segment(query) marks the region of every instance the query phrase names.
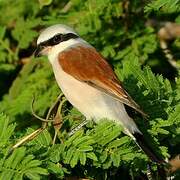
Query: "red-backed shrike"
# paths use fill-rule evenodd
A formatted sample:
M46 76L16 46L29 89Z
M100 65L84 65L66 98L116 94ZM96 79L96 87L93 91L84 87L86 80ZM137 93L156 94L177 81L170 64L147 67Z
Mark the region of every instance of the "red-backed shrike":
M130 118L125 109L124 104L129 106L144 115L145 115L138 105L137 105L123 88L120 82L110 66L106 61L96 50L96 49L80 37L71 28L61 24L57 24L47 28L40 35L37 41L37 48L34 56L47 55L53 69L57 83L66 97L72 105L78 109L87 119L92 119L96 122L104 118L107 118L116 122L124 127L124 132L135 140L136 142L153 161L158 162L163 162L163 160L157 157L151 148L145 143L143 135L136 125L132 118Z

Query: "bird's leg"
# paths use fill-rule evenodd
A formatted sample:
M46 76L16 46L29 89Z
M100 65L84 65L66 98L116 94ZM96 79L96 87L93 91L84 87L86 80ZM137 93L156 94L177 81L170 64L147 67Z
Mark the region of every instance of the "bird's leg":
M84 120L83 121L83 122L78 125L78 126L73 129L72 130L69 134L69 136L72 136L75 132L79 130L90 121L86 119Z

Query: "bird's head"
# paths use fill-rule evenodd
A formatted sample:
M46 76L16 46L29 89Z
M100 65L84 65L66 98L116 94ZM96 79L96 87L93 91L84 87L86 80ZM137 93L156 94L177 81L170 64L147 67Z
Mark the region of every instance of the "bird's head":
M73 29L65 25L59 24L57 24L49 27L42 31L37 40L37 47L34 54L36 58L37 57L42 55L46 55L51 59L59 53L72 46L75 44L79 43L84 40L82 40Z

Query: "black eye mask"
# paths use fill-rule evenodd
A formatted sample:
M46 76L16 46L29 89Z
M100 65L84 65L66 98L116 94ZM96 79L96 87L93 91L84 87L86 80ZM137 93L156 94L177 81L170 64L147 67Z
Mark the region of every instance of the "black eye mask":
M69 34L57 34L51 38L46 41L43 42L39 44L38 45L34 53L35 57L41 56L40 55L40 53L45 47L50 46L56 45L62 42L66 41L70 39L75 39L79 37L78 35L71 33L67 33Z
M70 39L75 39L79 37L78 35L71 33L67 33L69 34L57 34L48 40L43 42L38 45L41 46L51 46L59 44L61 42L66 41Z

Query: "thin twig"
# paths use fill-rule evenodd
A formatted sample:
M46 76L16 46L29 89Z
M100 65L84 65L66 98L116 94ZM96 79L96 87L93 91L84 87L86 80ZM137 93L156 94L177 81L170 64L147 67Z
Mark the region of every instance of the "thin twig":
M36 130L32 133L28 135L23 138L17 143L12 147L12 151L13 150L21 145L27 141L33 139L42 132L45 128L41 128L43 127L40 128Z
M35 100L35 99L34 95L32 100L31 107L31 111L33 116L40 120L44 122L52 122L55 120L51 119L47 119L50 117L46 116L49 117L45 119L40 117L41 116L36 115L36 113L34 111L34 107L33 107Z
M62 123L62 117L61 113L63 105L63 104L68 100L64 98L60 103L55 117L55 121L53 123L55 131L55 134L53 139L53 143L54 145L57 137L57 135L58 134L60 127L61 129ZM59 99L60 101L60 98Z
M49 119L51 114L51 113L58 102L59 102L63 95L63 93L61 93L58 97L55 102L50 108L46 117L46 119Z
M51 112L55 106L55 104L52 106L48 112L47 117L46 115L46 119L42 118L35 114L33 107L35 99L34 95L33 97L31 107L31 109L33 116L42 121L43 121L42 127L36 130L30 134L26 136L23 138L18 142L11 148L10 152L21 145L29 140L33 139L37 136L45 129L46 129L47 125L47 122L54 122L54 118L53 120L49 120L49 116L51 115ZM59 95L61 96L59 96L57 101L56 99L56 104L59 101L62 96L62 94Z
M63 13L67 13L72 6L72 4L73 4L70 0L64 7L61 11Z

